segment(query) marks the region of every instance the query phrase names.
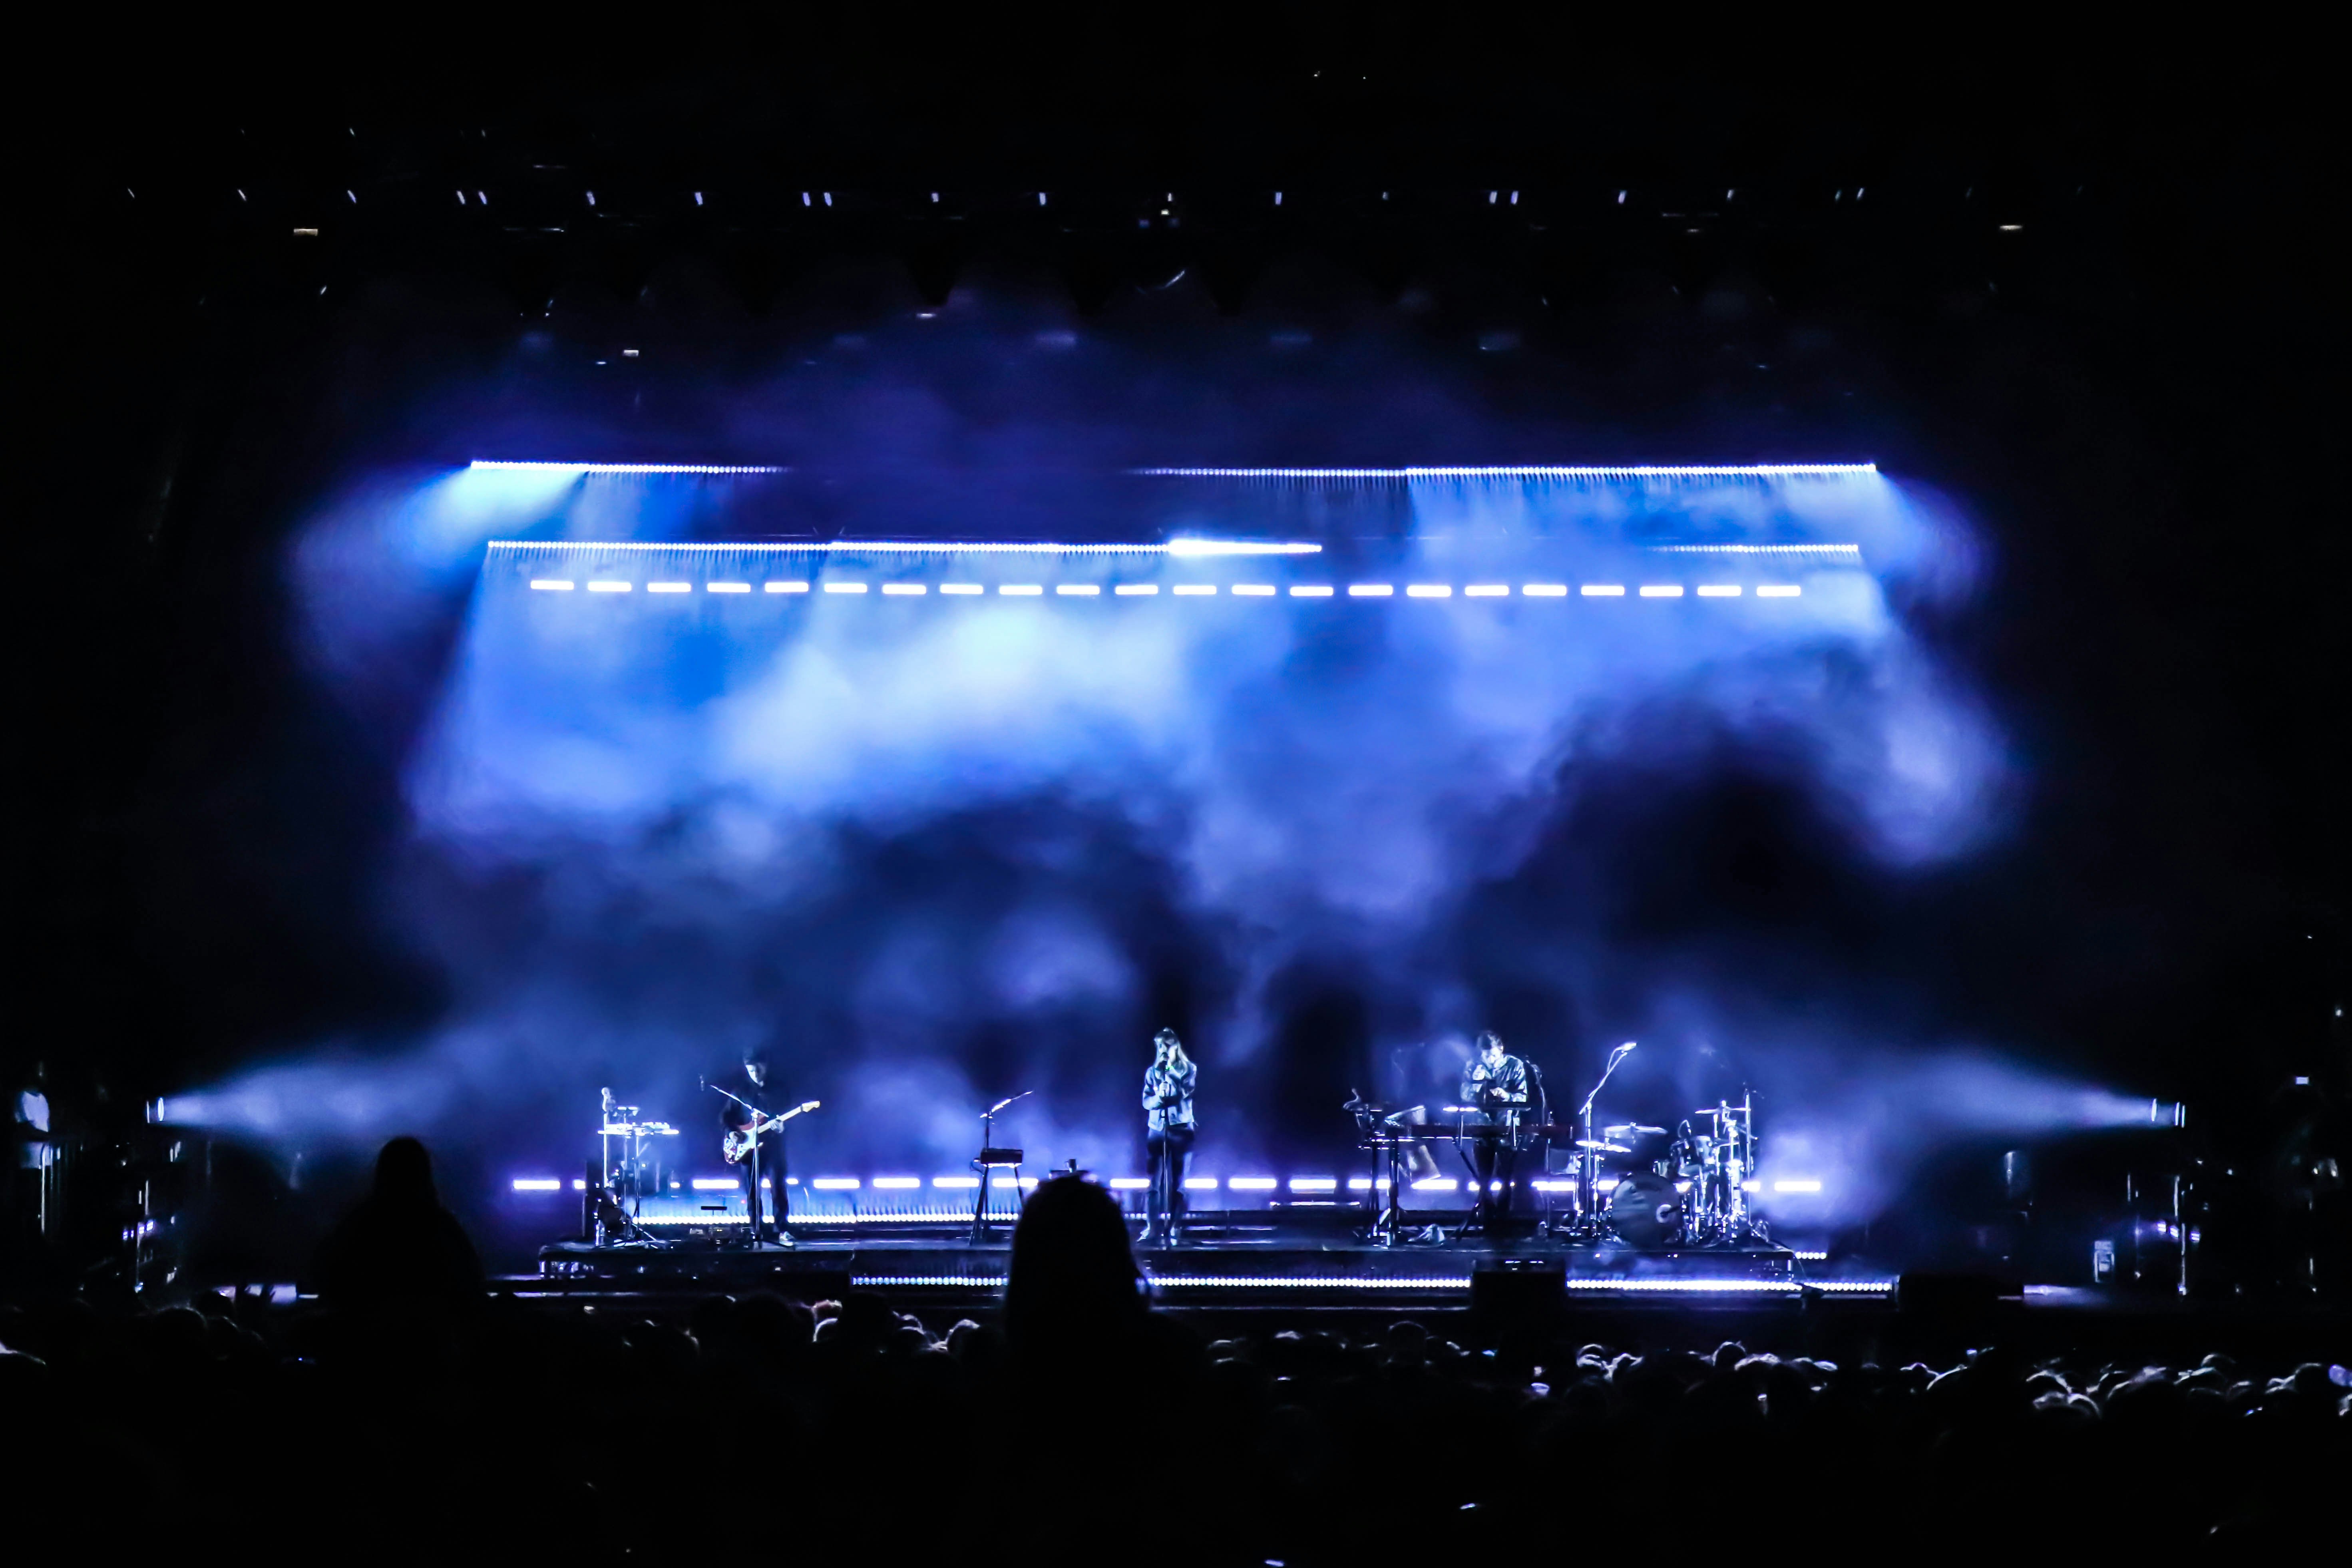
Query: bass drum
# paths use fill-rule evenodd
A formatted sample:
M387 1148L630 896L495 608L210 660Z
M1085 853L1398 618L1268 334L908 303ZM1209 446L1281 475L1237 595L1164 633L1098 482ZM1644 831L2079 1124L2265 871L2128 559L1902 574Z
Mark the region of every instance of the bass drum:
M1662 1247L1680 1238L1684 1226L1684 1206L1682 1197L1672 1182L1646 1172L1622 1178L1612 1194L1608 1209L1610 1222L1618 1237L1639 1249Z

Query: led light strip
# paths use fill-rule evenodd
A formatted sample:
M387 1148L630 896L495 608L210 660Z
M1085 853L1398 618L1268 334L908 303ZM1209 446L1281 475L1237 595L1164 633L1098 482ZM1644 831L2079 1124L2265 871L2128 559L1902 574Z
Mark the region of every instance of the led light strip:
M1414 584L1405 588L1408 599L1451 599L1456 592L1453 584ZM827 595L863 595L870 586L863 580L835 579L821 584ZM1348 585L1348 598L1393 598L1393 584L1357 584ZM1583 584L1577 595L1587 598L1623 598L1627 594L1622 584ZM1518 590L1522 597L1567 598L1566 584L1527 584ZM1680 598L1685 595L1686 584L1641 584L1638 598ZM1509 584L1471 584L1462 589L1465 598L1504 598L1512 595ZM1737 598L1747 591L1743 584L1698 584L1696 593L1701 598ZM1227 590L1235 597L1273 598L1278 592L1271 584L1237 584ZM1758 598L1800 597L1803 591L1799 584L1757 584L1753 591ZM591 579L586 585L591 593L628 594L635 585L625 579ZM999 584L995 592L1001 596L1043 597L1043 584ZM534 591L572 592L579 585L573 579L531 578L528 585ZM1099 597L1100 584L1055 584L1056 597ZM887 583L880 586L884 596L925 596L928 585ZM1291 598L1332 598L1334 587L1327 585L1294 585L1287 590ZM762 585L767 594L807 594L810 583L770 581ZM740 582L707 582L704 591L714 594L750 594L751 584ZM941 595L977 595L986 591L982 584L940 584ZM1175 596L1216 595L1216 584L1179 584L1173 587ZM666 581L646 584L649 594L688 594L690 583ZM1157 595L1158 585L1116 584L1115 596Z
M839 552L852 554L1140 554L1188 559L1240 556L1302 556L1321 553L1322 546L1315 542L1180 539L1162 542L1035 542L842 540L828 542L632 542L494 540L487 542L488 550L618 553L673 552L796 554Z
M474 459L468 468L478 470L609 475L760 475L783 473L789 470L780 466L734 465L587 463Z
M1853 464L1465 467L1420 467L1388 468L1155 468L1129 470L1139 477L1195 478L1379 479L1517 479L1788 478L1843 477L1876 474L1875 463Z
M1403 1278L1168 1275L1149 1277L1155 1286L1176 1289L1223 1289L1239 1288L1387 1289L1469 1289L1471 1281L1468 1276Z

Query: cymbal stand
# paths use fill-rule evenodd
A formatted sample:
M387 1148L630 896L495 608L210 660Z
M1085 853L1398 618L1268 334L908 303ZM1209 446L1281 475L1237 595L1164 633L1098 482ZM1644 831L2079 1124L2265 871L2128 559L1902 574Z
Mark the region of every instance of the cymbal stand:
M1598 1201L1599 1152L1592 1110L1601 1092L1622 1062L1635 1047L1635 1042L1627 1042L1612 1050L1602 1074L1580 1108L1577 1123L1580 1138L1576 1201L1577 1215L1570 1234L1580 1239L1598 1239L1601 1230Z

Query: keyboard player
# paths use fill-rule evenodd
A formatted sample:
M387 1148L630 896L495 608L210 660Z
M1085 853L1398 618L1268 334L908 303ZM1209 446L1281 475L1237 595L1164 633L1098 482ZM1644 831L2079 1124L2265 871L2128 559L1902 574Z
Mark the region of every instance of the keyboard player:
M1532 1102L1530 1069L1524 1059L1508 1053L1499 1035L1487 1030L1477 1037L1477 1054L1465 1068L1459 1088L1461 1105L1475 1107L1493 1133L1475 1139L1471 1153L1477 1184L1475 1217L1481 1228L1492 1237L1509 1223L1518 1131Z

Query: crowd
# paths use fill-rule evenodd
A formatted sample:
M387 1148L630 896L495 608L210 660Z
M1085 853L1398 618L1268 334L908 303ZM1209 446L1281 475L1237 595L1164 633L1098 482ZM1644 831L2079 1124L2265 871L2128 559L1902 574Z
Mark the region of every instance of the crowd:
M1148 1307L1115 1204L1079 1181L1042 1185L1020 1224L1000 1321L933 1329L867 1292L809 1305L764 1295L707 1298L681 1316L521 1301L476 1289L414 1160L389 1155L394 1195L354 1222L377 1243L406 1234L419 1273L335 1264L316 1309L262 1312L225 1301L113 1314L73 1299L0 1307L0 1382L13 1540L72 1550L307 1549L338 1561L421 1560L539 1549L567 1562L1346 1563L1519 1550L1617 1556L1972 1549L2036 1555L2086 1547L2196 1553L2317 1544L2351 1452L2352 1405L2340 1367L2241 1365L2216 1354L2189 1368L2018 1359L1991 1345L1936 1369L1748 1353L1739 1344L1636 1352L1524 1332L1485 1347L1406 1320L1369 1334L1306 1329L1218 1339Z

